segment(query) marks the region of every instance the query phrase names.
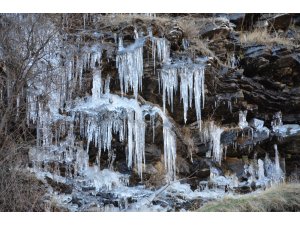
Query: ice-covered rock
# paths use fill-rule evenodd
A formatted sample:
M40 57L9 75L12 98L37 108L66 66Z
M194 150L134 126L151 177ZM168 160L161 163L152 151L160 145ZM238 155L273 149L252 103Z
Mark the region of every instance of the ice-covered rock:
M257 130L258 130L262 129L264 125L264 121L263 120L259 120L259 119L254 118L250 120L249 125Z

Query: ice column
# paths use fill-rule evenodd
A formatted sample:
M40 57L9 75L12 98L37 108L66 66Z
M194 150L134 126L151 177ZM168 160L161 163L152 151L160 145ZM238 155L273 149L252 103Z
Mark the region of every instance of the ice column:
M260 159L258 159L258 179L260 180L264 180L265 177L264 172L264 162Z
M164 157L165 167L167 171L167 179L170 181L175 179L176 177L176 137L172 130L170 129L169 125L164 123L163 127L164 147Z
M247 110L243 111L239 111L239 127L242 129L248 126L248 122L246 121L247 111Z
M205 143L209 142L210 150L211 152L212 150L212 156L214 160L220 164L221 164L222 159L223 155L223 147L221 143L221 135L224 130L220 127L216 125L215 125L213 121L209 121L205 123L201 133L201 141ZM211 153L206 156L210 157L211 155Z
M280 162L278 150L276 143L274 146L275 152L275 172L277 177L279 178L283 177L283 172L281 168L280 167Z

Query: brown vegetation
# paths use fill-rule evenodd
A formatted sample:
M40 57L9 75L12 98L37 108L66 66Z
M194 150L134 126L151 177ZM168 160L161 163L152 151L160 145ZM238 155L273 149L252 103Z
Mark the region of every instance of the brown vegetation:
M210 202L203 206L199 211L204 212L273 212L296 211L300 210L300 183L292 183L290 184L282 184L273 187L265 191L258 194L256 193L247 195L242 197L232 198L225 198L219 201L215 202Z
M17 144L13 141L8 139L4 140L2 138L2 146L0 149L0 211L20 212L29 211L44 211L44 204L42 203L43 197L45 193L45 187L34 177L25 173L21 169L26 162L26 145Z
M247 32L242 33L240 37L240 40L241 44L245 45L254 44L260 44L270 46L277 44L289 46L291 46L295 44L290 39L278 36L275 32L275 34L271 34L266 30L268 29L255 29L255 30Z

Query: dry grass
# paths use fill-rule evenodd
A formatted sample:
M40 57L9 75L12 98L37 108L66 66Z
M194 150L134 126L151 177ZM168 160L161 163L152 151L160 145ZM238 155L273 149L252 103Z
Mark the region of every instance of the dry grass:
M200 27L196 26L195 20L194 20L190 18L184 18L180 20L179 19L178 24L183 31L183 34L186 39L193 40L193 39L198 37L199 35L199 28Z
M241 34L240 40L241 44L245 45L254 44L260 44L270 46L277 44L289 46L293 46L295 44L290 39L282 37L280 37L276 34L272 35L265 29L256 29L251 32L246 32Z
M101 18L100 21L109 27L113 26L117 26L125 22L129 24L134 24L136 20L141 20L147 24L149 24L153 21L161 25L163 25L166 23L171 21L172 20L168 17L162 16L158 16L154 17L144 14L135 14L121 13L118 13L114 14L109 14L99 17Z
M252 194L245 196L237 198L226 198L222 200L216 202L212 202L208 203L198 210L204 212L273 212L296 211L300 211L300 183L293 183L291 184L282 184L271 188L261 193L257 194Z
M23 152L25 148L11 140L7 141L0 138L3 144L0 148L0 211L16 212L33 211L44 211L44 206L43 199L45 192L45 187L34 177L21 171L25 162L25 154Z
M209 49L207 41L200 39L195 39L192 41L192 45L190 47L191 50L194 51L192 50L196 51L196 50L200 51L203 55L211 57L217 58L215 54L212 50Z

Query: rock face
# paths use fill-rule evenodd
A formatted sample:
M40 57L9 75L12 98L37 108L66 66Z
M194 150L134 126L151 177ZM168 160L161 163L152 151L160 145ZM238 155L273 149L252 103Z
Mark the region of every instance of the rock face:
M177 193L178 198L204 197L201 191L220 190L223 194L229 192L247 193L258 188L264 188L274 182L280 182L291 174L295 177L298 173L300 118L300 48L293 42L283 43L250 42L246 43L240 39L247 32L254 32L259 23L267 23L266 29L272 35L273 30L289 32L292 19L299 21L299 15L232 14L202 15L175 14L150 16L146 15L91 15L79 19L84 21L86 32L79 42L72 43L73 39L83 34L75 30L65 30L72 48L86 46L66 55L64 71L73 71L65 75L73 77L64 81L69 85L61 97L66 99L59 107L59 112L53 117L41 104L37 106L44 118L37 118L29 113L29 119L40 121L42 131L39 146L43 153L56 142L60 143L57 148L50 152L41 165L38 150L31 151L32 169L35 173L37 167L58 177L45 179L54 190L73 196L65 201L72 206L69 210L112 210L116 208L126 210L133 206L142 211L142 196L152 197L151 204L160 206L165 210L184 208L192 207L189 201L174 201L165 194L165 201L156 199L157 191L139 189L139 184L158 190L168 184L172 187L166 189L168 193ZM131 193L128 186L137 188L133 197L111 191L123 189ZM200 26L191 26L181 22L183 17ZM76 27L75 15L65 19ZM42 137L45 132L58 131L49 138ZM71 185L63 183L63 179L76 181ZM299 35L300 27L295 23L295 32ZM105 176L111 175L113 182L109 183ZM101 27L99 33L89 33L97 28ZM63 160L59 163L51 162L52 159ZM182 184L176 183L176 179L182 180ZM55 120L51 126L46 122ZM50 99L54 105L56 101Z

